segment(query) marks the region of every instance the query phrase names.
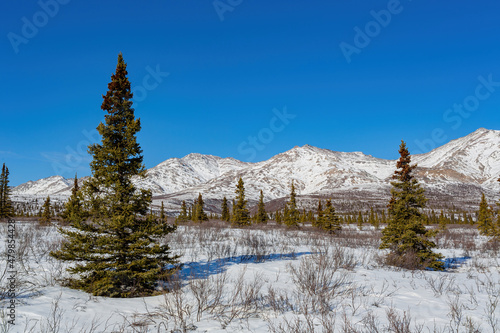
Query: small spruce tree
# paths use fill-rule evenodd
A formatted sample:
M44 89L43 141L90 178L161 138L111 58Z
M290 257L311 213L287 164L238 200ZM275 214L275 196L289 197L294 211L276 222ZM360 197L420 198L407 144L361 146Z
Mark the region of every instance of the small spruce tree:
M482 195L481 201L479 205L478 215L478 219L477 223L480 234L488 236L492 236L494 234L493 215L492 211L487 202L484 192Z
M240 177L235 191L236 195L236 202L233 208L232 225L235 226L246 226L250 225L250 215L248 210L246 206L247 202L245 199L245 192L244 183L241 177Z
M176 224L186 222L189 220L187 209L187 206L185 201L182 201L181 206L181 210L180 214L176 217L175 222Z
M448 221L445 215L443 210L441 210L440 215L438 219L438 221L439 229L443 231L444 230L446 230Z
M397 163L397 170L394 172L391 193L392 196L388 205L389 211L389 221L387 226L382 232L382 236L380 248L390 250L388 263L394 265L401 267L423 269L428 267L432 269L439 270L443 270L443 262L439 261L443 255L431 251L437 245L428 238L435 236L435 232L426 229L423 222L423 215L420 210L425 206L427 200L424 194L424 190L411 173L417 165L411 165L411 156L403 140L399 148L400 158Z
M229 209L227 201L227 199L224 195L223 201L221 207L221 220L228 222L230 221L230 216Z
M260 194L259 201L257 209L256 220L257 223L267 223L268 219L268 217L267 213L265 209L264 199L263 192L264 191L260 190Z
M0 218L4 218L8 217L13 216L14 210L12 202L10 196L9 175L9 170L3 162L2 170L0 174Z
M341 226L339 217L336 214L334 206L332 204L330 199L329 198L326 202L323 220L322 227L324 230L331 234L334 234L341 230Z
M166 223L167 221L167 216L165 212L164 202L162 201L161 200L160 215L160 220L162 223Z
M277 210L275 214L275 220L277 225L282 224L282 218L283 220L282 214L280 210Z
M60 214L64 221L71 223L77 223L85 219L87 215L83 207L83 196L79 188L77 175L75 173L74 183L72 189L71 195L64 207L64 211Z
M323 220L324 213L323 210L321 199L318 200L317 212L316 210L317 217L312 225L315 227L321 228L324 221Z
M359 230L362 230L364 221L362 214L362 213L360 210L357 218L357 225Z
M300 214L297 208L296 199L296 195L295 188L293 180L291 184L291 189L290 198L286 206L286 208L284 220L284 224L288 227L298 227L299 225L299 220Z
M200 192L198 198L195 202L195 204L193 212L194 216L193 217L193 221L199 222L208 221L208 217L204 211L204 202L201 194Z
M49 224L52 218L52 209L49 196L48 195L42 207L42 211L40 220L38 221L42 224Z

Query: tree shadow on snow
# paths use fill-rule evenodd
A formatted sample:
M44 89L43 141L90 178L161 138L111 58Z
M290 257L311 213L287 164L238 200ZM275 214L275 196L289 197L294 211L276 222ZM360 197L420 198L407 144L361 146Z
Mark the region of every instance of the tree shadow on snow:
M263 263L265 262L283 260L292 260L304 255L312 254L312 252L298 252L300 253L279 254L257 255L247 255L235 256L207 261L184 263L178 273L178 276L181 281L192 279L205 279L212 275L216 275L225 271L231 266L237 264Z
M461 257L457 257L445 258L444 260L440 260L444 263L444 266L445 270L454 269L455 269L459 267L464 264L467 260L468 260L472 258L469 256L465 256Z

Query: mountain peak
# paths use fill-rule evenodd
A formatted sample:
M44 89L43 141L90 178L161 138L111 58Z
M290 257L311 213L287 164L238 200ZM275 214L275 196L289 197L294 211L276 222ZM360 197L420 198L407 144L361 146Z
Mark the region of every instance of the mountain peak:
M390 178L395 168L395 161L376 158L359 151L355 152L341 152L320 148L305 144L276 155L265 161L254 163L243 162L230 157L225 158L197 153L192 153L180 158L171 158L148 170L147 178L133 181L140 188L151 189L155 196L161 195L177 204L183 200L190 200L200 192L209 199L215 200L223 195L230 197L234 194L235 179L242 176L248 186L248 199L257 200L260 189L264 190L266 200L278 199L288 194L291 180L296 181L297 189L303 195L330 194L345 191L351 195L352 188L375 192L390 188ZM443 191L446 186L450 187L449 193L455 193L452 187L468 186L469 190L495 191L498 186L497 180L500 173L500 131L480 128L464 137L452 141L428 153L414 156L414 162L419 164L418 175L425 186ZM13 189L13 194L62 194L69 195L72 179L67 180L58 175L33 182L25 183Z

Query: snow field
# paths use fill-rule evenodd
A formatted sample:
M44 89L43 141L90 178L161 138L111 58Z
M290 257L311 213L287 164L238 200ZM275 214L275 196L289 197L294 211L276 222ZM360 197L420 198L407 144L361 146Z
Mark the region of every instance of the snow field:
M332 237L305 227L300 230L288 230L278 226L260 226L249 229L233 229L217 223L184 226L160 241L169 243L173 253L181 255L180 262L184 264L175 276L159 283L159 296L130 299L113 299L97 297L61 286L60 279L68 276L66 265L51 258L48 253L58 247L61 239L55 227L39 227L30 223L17 222L16 255L16 326L9 325L5 313L8 303L6 273L0 277L0 332L238 332L398 332L500 332L500 246L479 235L476 229L467 226L448 229L437 237L438 251L445 255L451 268L444 272L402 270L382 265L384 251L378 250L380 231L367 227L361 231L347 225L338 236ZM1 239L0 272L6 272L6 243ZM7 235L7 226L0 223L0 233Z

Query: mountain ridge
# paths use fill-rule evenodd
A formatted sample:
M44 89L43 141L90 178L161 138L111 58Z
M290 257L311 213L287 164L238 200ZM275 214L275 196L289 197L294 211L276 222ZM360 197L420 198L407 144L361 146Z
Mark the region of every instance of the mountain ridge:
M246 194L250 203L256 201L262 188L266 202L288 196L291 180L295 183L298 194L304 196L330 195L347 200L355 191L362 190L368 201L385 200L389 192L391 177L396 167L396 160L381 159L361 152L341 152L313 146L307 144L303 146L296 146L291 149L273 156L267 160L254 163L240 161L231 157L222 158L217 156L192 153L180 158L168 159L149 169L145 179L137 179L133 182L140 187L152 190L155 202L165 199L173 209L183 200L190 202L201 192L206 200L217 202L224 196L231 199L234 195L234 186L240 176L245 182ZM453 140L427 153L412 155L412 162L417 164L416 176L432 197L444 196L459 197L463 195L475 196L482 191L493 197L500 187L497 181L500 174L500 131L481 128L466 136ZM16 195L52 195L69 196L73 180L58 176L52 176L34 182L30 181L13 188L12 193Z

